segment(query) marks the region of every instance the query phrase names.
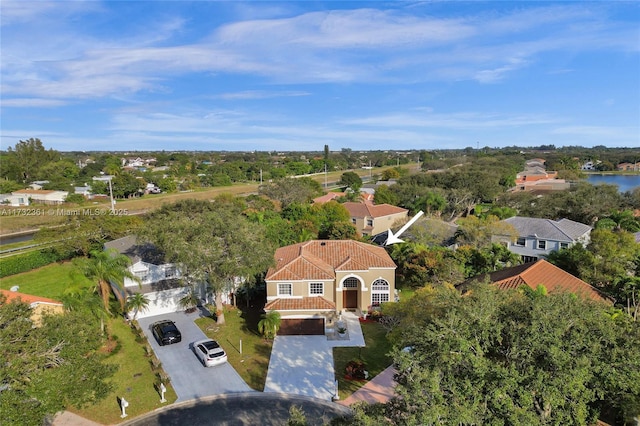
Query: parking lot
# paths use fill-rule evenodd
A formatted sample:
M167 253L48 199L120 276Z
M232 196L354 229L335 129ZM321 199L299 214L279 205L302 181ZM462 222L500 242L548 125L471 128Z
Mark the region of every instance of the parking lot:
M201 316L200 311L189 314L181 312L160 315L153 317L139 318L139 323L164 369L171 379L171 383L178 396L178 402L215 395L230 393L249 392L251 389L228 362L219 366L206 368L192 350L193 342L206 338L205 334L195 325L194 320ZM150 324L163 319L169 319L175 322L182 335L182 339L180 343L164 346L158 344L151 331ZM229 350L223 345L224 350Z

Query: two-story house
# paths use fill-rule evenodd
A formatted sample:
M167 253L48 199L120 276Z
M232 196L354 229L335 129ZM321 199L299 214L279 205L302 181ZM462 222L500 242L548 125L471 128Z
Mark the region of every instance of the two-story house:
M132 263L129 269L138 279L140 283L125 277L123 288L126 294L116 294L116 296L125 298L136 293L143 293L149 302L147 309L136 314L138 318L174 312L181 310L179 300L188 294L188 290L180 281L180 273L174 264L165 262L163 254L154 246L150 244L138 244L135 236L131 235L104 244L105 250L114 249L119 253L128 256Z
M377 205L370 203L347 202L342 204L349 212L352 223L361 235L366 236L373 236L386 231L391 228L396 221L405 220L408 218L408 211L409 210L388 204L381 204Z
M512 225L518 234L515 242L504 236L496 235L492 237L492 241L504 243L509 250L521 256L524 262L532 262L545 257L551 252L570 247L576 243L580 243L586 246L589 242L592 228L588 225L566 219L556 221L549 219L522 217L516 216L504 220L503 222Z
M396 265L386 251L380 247L352 240L314 240L279 248L275 253L276 266L270 268L265 276L267 295L266 311L278 311L282 317L280 334L324 334L333 326L343 310L350 310L359 314L367 312L368 308L373 305L394 300Z

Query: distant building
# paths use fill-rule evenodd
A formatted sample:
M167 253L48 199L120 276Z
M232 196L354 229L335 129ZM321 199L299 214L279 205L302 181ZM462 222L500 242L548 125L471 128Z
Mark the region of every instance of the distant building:
M21 190L12 192L12 195L29 199L31 202L49 205L55 205L64 203L68 195L68 191L44 190L25 189Z

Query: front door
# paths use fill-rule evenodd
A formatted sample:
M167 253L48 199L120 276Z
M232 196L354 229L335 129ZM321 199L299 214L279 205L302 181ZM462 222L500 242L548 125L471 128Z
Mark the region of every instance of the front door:
M348 309L354 309L358 307L358 291L356 290L343 290L343 308Z

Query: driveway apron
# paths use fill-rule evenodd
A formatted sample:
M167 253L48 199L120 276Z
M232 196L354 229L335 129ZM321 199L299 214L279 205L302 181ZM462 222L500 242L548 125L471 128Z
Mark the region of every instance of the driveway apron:
M277 392L309 396L329 401L335 394L335 385L332 347L328 343L325 335L319 336L276 336L273 345L264 392Z
M191 314L180 312L159 315L154 317L139 318L139 323L156 355L161 362L163 368L171 379L171 383L178 397L176 402L180 402L212 395L241 392L248 392L252 390L229 363L218 366L206 368L195 354L192 346L193 342L206 338L206 336L193 321L202 314L198 311ZM182 335L182 342L161 347L154 338L150 328L150 324L163 319L173 320ZM220 342L224 350L234 350L225 346L224 342Z

